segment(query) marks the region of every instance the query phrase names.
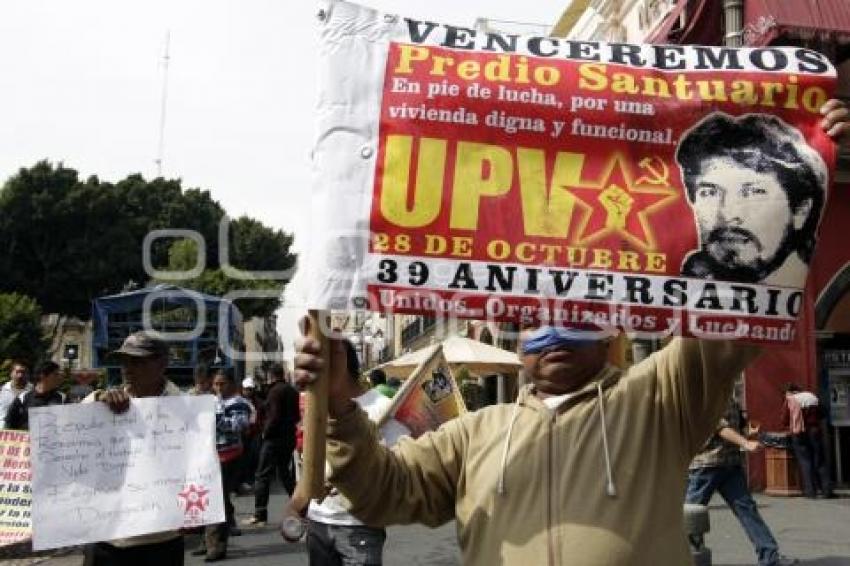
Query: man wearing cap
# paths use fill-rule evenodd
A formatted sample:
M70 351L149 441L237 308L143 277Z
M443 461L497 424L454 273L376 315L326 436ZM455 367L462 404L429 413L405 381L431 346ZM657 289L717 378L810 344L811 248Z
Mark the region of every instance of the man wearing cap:
M181 395L181 391L164 376L168 363L168 346L163 340L147 332L141 331L129 335L119 349L113 353L120 361L124 383L122 387L97 390L85 398L83 402L101 401L106 403L113 412L119 413L127 410L132 398L136 398ZM155 564L159 566L182 566L184 562L183 537L179 531L166 531L92 544L86 546L86 565L91 566L106 566L132 564Z

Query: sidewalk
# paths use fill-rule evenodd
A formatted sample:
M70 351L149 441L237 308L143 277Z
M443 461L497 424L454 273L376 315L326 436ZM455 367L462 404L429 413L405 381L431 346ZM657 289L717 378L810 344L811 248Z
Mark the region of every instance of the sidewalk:
M810 500L802 498L785 498L756 495L763 516L775 535L783 553L801 559L801 566L850 566L850 497L831 500ZM454 566L460 564L454 522L435 529L417 526L392 527L389 531L384 560L388 566ZM278 536L276 523L285 497L276 492L271 499L272 522L264 528L244 528L243 536L231 538L229 557L225 564L236 566L307 566L305 543L287 544ZM710 504L711 528L706 541L712 550L715 566L742 566L755 564L754 552L741 527L719 495ZM0 561L1 565L22 566L37 564L49 566L81 566L83 560L77 555L48 559L28 559ZM250 495L235 498L238 519L249 517L252 511L253 499ZM186 555L186 565L204 565L202 558ZM192 548L192 540L187 540L187 548Z
M800 497L774 497L755 494L760 512L776 538L783 554L800 559L804 566L850 566L850 497L828 500L812 500ZM711 530L707 535L706 543L712 550L714 564L726 566L751 565L755 563L755 555L752 547L739 523L720 496L716 495L710 503Z

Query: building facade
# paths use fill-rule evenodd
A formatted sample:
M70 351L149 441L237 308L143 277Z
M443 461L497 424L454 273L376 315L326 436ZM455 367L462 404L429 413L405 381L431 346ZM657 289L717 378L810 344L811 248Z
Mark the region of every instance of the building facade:
M818 248L810 266L805 305L798 323L796 343L790 347L772 348L746 371L742 395L750 420L760 422L763 430L781 431L782 384L791 380L818 394L830 411L829 441L832 447L834 477L845 484L850 478L850 377L850 253L846 245L846 227L850 221L850 154L846 150L838 156L838 166L828 206L821 224ZM803 46L828 55L838 69L839 85L836 95L850 101L850 3L845 0L819 0L815 2L796 2L779 0L575 0L566 9L556 28L559 34L573 39L619 41L638 43L764 46ZM764 458L750 458L750 481L754 488L763 488L767 482Z

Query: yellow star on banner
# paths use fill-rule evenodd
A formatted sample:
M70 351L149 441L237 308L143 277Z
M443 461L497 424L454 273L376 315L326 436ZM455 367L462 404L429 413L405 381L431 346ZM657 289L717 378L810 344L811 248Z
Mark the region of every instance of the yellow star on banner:
M575 197L580 216L574 236L576 245L589 245L609 236L621 236L642 250L655 250L657 245L649 216L677 200L677 192L670 186L666 177L661 178L661 184L654 176L651 182L642 176L639 183L634 182L626 159L621 153L614 153L610 157L597 180L583 182L581 186L565 187ZM650 163L657 166L660 162L666 174L667 168L663 161L653 158ZM658 169L652 168L649 172L656 173ZM641 164L650 162L642 159Z

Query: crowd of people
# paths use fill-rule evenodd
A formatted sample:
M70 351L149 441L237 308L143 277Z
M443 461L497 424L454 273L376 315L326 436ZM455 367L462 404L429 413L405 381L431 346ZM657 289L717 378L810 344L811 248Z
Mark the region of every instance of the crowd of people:
M584 330L543 327L529 331L522 337L522 359L534 385L512 405L495 406L451 423L431 435L397 446L397 452L386 451L411 433L403 424L390 418L377 429L367 423L384 413L399 388L380 370L373 370L364 382L354 347L346 340L332 342L339 382L330 401L331 415L329 457L332 487L322 501L284 511L304 518L309 564L381 564L387 524L416 521L434 526L457 515L463 536L479 540L473 552L496 556L512 551L486 533L503 529L507 539L526 533L522 553L545 542L534 539L547 529L533 523L519 533L509 532L510 516L491 516L485 529L480 514L507 505L527 514L543 503L516 486L526 474L543 474L558 483L540 464L555 457L538 436L558 435L556 446L573 446L574 453L602 451L604 483L595 489L599 476L596 463L575 467L570 477L596 505L639 505L633 490L640 477L626 472L632 460L646 450L659 454L660 461L650 465L661 489L679 486L676 463L691 455L684 501L705 504L717 490L737 516L754 546L759 565L795 564L783 555L748 490L740 453L763 448L742 424L740 407L728 401L732 376L756 354L756 348L736 344L677 340L643 363L621 374L604 363L608 341L588 338ZM269 492L276 476L294 504L301 401L282 365L273 366L266 384L247 377L239 384L229 369L198 368L190 395L216 395L216 446L221 467L226 522L205 527L199 547L190 552L211 562L226 558L229 537L240 534L231 498L236 492L254 492L254 513L244 524L263 527L269 520ZM96 390L82 402L103 401L117 413L127 409L132 398L185 394L166 378L168 351L166 342L142 332L130 335L116 354L123 369L124 386ZM782 410L807 496L832 496L819 436L824 415L816 396L788 383ZM10 381L0 390L5 428L28 430L28 408L65 403L62 370L55 362L45 362L31 378L26 364L14 363ZM173 531L87 545L88 564L183 564L182 533ZM303 388L321 364L315 344L307 339L299 349L295 382ZM622 517L602 520L609 531L638 530L640 536L662 536L650 524L634 524ZM541 417L563 414L569 426L540 431ZM582 511L568 506L545 522L572 523ZM593 541L619 553L626 557L631 549L617 538ZM678 513L672 509L655 509L662 526ZM583 429L598 427L601 431L601 447ZM655 557L663 564L680 549L670 548ZM576 535L561 527L560 536L569 541ZM610 415L631 415L622 421L605 416L606 406ZM708 374L714 379L711 392L705 387ZM694 443L706 434L710 439L699 447Z
M395 392L381 373L372 372L373 389L363 387L356 353L348 340L331 339L326 353L318 341L307 338L298 346L293 382L302 389L310 386L323 368L329 373L327 479L332 487L323 501L304 501L296 496L293 455L300 412L298 397L281 368L273 369L271 386L263 393L251 378L239 383L229 369L199 370L191 394L216 394L216 441L227 521L206 527L199 553L209 562L226 558L229 537L238 534L231 495L252 482L256 504L249 524L258 525L268 522L269 484L277 472L291 498L292 513L306 517L308 554L312 565L381 564L386 525L420 523L433 527L455 519L464 564L510 564L571 563L578 551L584 564L649 564L679 566L690 561L688 543L682 532L683 501L705 503L719 490L752 539L760 566L774 566L796 562L781 555L746 486L739 452L759 450L759 442L740 433L735 408L729 409L734 380L759 353L759 348L736 341L677 338L641 362L623 371L607 363L610 338L589 327L527 327L520 337L520 356L529 384L520 390L517 401L467 413L413 440L401 423L389 419L378 429L373 421ZM122 386L95 390L82 402L104 402L114 412L126 411L133 399L184 394L166 377L168 346L160 338L143 332L130 334L116 353L124 376ZM822 416L816 396L791 385L786 391L784 412L807 496L832 495L819 442ZM26 429L28 408L63 403L59 367L49 362L39 367L31 384L25 364L12 364L9 382L0 389L0 414L4 426ZM88 565L183 565L184 536L177 530L87 545ZM709 278L713 269L739 267L718 264L740 240L713 242L707 226L704 253L690 266ZM823 131L837 139L850 131L847 108L836 100L823 106ZM759 260L751 279L767 278L787 255ZM726 179L702 192L713 198L739 181ZM807 249L802 235L794 250ZM694 165L694 179L707 173Z

